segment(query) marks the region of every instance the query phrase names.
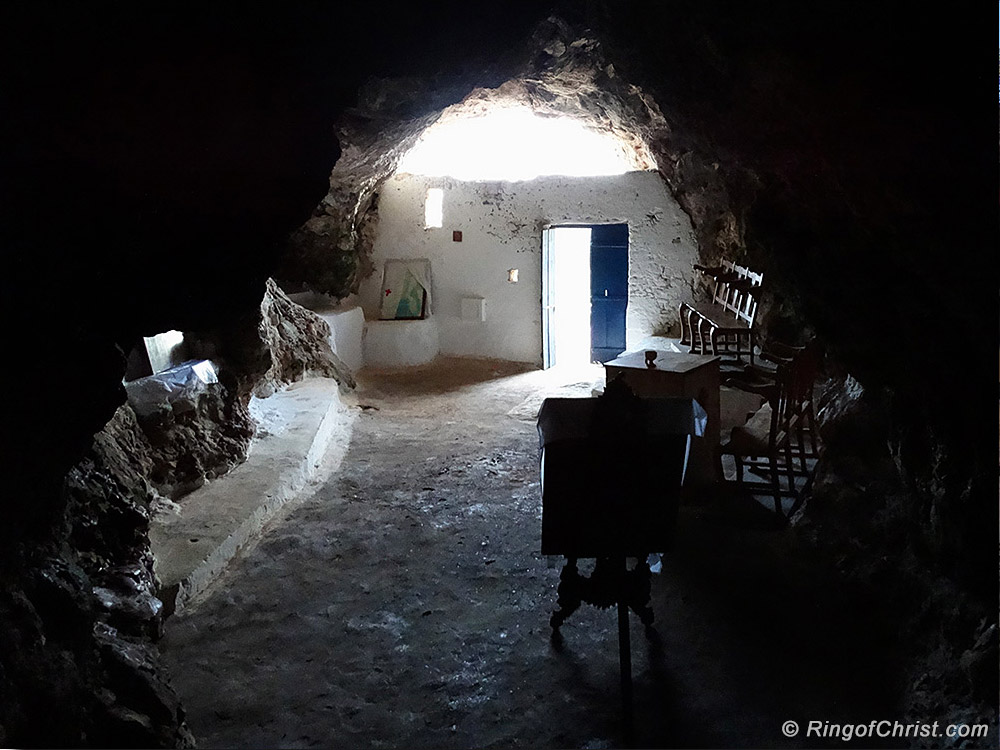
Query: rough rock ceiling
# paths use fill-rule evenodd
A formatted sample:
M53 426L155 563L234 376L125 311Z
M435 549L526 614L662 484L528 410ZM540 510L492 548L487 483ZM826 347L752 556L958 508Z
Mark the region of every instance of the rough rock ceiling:
M504 80L494 88L475 84L481 79L471 78L462 86L449 85L444 91L434 78L369 79L361 92L358 106L345 114L337 125L342 154L330 176L330 190L310 220L296 233L278 272L284 281L304 283L316 290L342 297L357 289L358 280L370 270L372 208L380 185L393 174L402 155L413 146L426 128L437 122L479 114L494 106L521 105L542 115L575 117L632 145L638 161L650 167L657 163L649 144L667 141L669 126L651 98L616 74L599 41L553 16L538 24L520 58L509 63L505 71L495 70L489 78ZM448 101L448 94L458 98L440 109L432 108ZM330 264L331 255L341 262Z

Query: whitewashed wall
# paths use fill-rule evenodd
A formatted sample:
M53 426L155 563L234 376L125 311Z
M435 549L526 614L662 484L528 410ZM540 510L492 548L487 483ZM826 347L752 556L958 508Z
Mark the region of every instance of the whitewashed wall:
M384 184L379 201L379 220L374 247L375 273L363 283L358 295L368 320L378 319L382 262L387 258L426 258L431 259L433 312L439 327L442 354L493 358L541 363L541 234L544 227L556 224L628 223L629 227L629 299L626 322L627 348L636 348L643 338L676 328L678 302L691 298L693 265L697 260L696 243L689 219L669 193L657 172L635 172L619 176L578 178L544 177L525 182L462 182L436 177L396 175ZM429 187L444 188L444 227L424 229L424 198ZM461 320L461 298L468 296L486 299L485 322ZM507 282L509 268L519 268L519 283ZM462 242L452 240L454 230L463 232Z

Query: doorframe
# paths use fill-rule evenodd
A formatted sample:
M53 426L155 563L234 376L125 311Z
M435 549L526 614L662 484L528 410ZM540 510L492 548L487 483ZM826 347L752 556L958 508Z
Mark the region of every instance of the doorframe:
M543 369L548 369L555 365L555 344L551 329L554 309L553 286L554 265L553 260L552 243L553 235L551 230L556 228L555 224L542 227L541 273L542 349Z

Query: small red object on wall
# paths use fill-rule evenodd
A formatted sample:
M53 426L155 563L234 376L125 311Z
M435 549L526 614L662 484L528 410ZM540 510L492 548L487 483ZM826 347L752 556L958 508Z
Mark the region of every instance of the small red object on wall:
M453 241L456 242L462 242L462 231L456 231L458 230L454 231L453 232Z

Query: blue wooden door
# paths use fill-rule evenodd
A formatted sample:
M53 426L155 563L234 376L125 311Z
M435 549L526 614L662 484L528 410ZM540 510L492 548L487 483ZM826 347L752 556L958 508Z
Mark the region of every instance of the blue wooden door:
M591 271L591 355L593 361L607 362L625 351L625 319L628 296L628 226L624 224L592 226L590 259Z

